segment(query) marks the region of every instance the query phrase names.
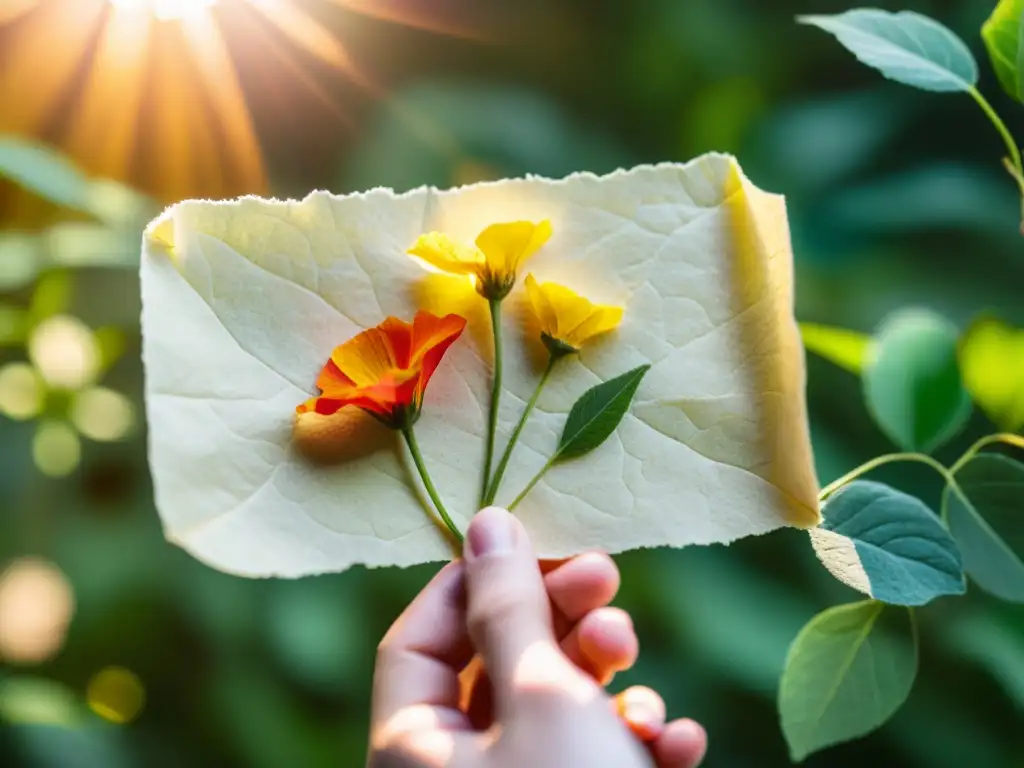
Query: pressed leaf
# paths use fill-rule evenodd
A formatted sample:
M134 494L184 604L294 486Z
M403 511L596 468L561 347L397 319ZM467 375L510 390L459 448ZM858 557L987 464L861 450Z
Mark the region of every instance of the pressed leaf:
M579 398L570 411L556 453L557 461L567 460L581 456L597 448L612 434L625 415L641 381L651 366L643 365L615 378L592 387Z
M818 750L865 735L885 723L899 708L910 693L917 671L917 635L910 609L888 608L875 600L832 607L815 616L801 631L790 648L779 689L779 708L782 726L793 759L798 762Z
M932 511L921 500L883 484L869 481L854 481L834 494L823 509L823 524L809 532L818 558L837 579L879 601L902 606L921 606L940 596L965 593L965 586L960 555L952 538Z
M442 231L468 243L493 222L551 219L556 234L529 262L536 279L576 285L594 300L626 308L616 336L584 350L578 360L560 365L523 433L523 447L505 473L507 487L525 487L557 446L574 400L594 383L650 361L641 392L616 431L616 443L545 475L516 509L542 557L564 557L595 546L616 553L630 548L730 541L789 525L809 527L820 521L804 399L804 362L793 317L790 240L783 198L756 190L729 156L711 154L688 163L647 166L598 178L586 173L555 181L532 177L439 191L423 188L399 195L383 189L345 196L315 192L302 201L183 202L171 208L147 229L141 266L149 453L157 503L168 537L216 568L246 575L292 577L345 569L356 563L402 566L451 558L451 545L427 516L388 433L355 408L330 417L295 416L295 406L315 394L315 378L336 346L390 315L408 320L419 310L463 315L471 324L435 371L416 429L431 475L456 523L462 527L477 508L491 376L487 309L468 281L427 273L404 252L425 231ZM537 384L537 335L516 332L522 281L510 298L500 425L511 428ZM667 215L689 223L684 232L646 225ZM627 216L607 218L623 198L637 201Z
M876 338L872 358L863 373L863 388L867 406L878 425L897 445L906 450L930 452L957 434L970 417L972 402L961 381L957 358L957 330L950 322L932 312L915 310L897 313L886 322Z
M865 334L841 328L801 322L800 329L804 345L806 349L828 360L838 366L854 374L860 374L867 358L872 338Z
M1021 77L1022 71L1021 27L1024 22L1024 0L1000 0L990 16L983 24L981 32L994 69L1003 88L1011 97L1019 101L1024 101L1024 90Z
M950 530L961 552L965 571L980 588L1004 600L1024 604L1024 464L999 454L981 454L973 458L956 473L956 487L946 487L943 500L944 512Z
M876 69L888 78L920 89L941 92L969 91L979 78L977 65L968 47L956 34L941 24L923 15L908 11L894 13L873 9L855 9L836 15L812 15L797 17L800 22L816 26L832 34L863 63Z
M1018 329L993 318L983 317L975 321L964 334L959 343L959 362L965 387L975 402L994 424L1005 432L1016 432L1024 423L1024 329Z

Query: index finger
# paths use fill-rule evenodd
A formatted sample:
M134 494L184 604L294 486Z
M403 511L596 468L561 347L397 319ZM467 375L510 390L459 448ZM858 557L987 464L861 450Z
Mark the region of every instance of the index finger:
M379 645L375 672L372 715L374 724L382 724L401 709L416 705L424 705L457 708L459 701L459 672L468 662L472 655L472 647L466 627L465 596L462 561L456 561L445 566L426 586L392 626Z

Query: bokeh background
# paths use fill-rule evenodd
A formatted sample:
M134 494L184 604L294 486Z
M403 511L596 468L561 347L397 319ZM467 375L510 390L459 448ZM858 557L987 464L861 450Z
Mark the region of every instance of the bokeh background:
M0 0L0 765L22 768L321 768L363 765L374 644L435 568L364 571L290 582L242 580L211 571L164 541L153 503L145 452L136 268L141 227L162 205L186 197L264 193L298 197L317 187L342 193L378 186L448 185L529 172L552 176L694 156L711 149L736 152L755 183L788 196L796 252L799 319L871 331L889 311L909 305L932 307L962 326L983 309L1024 324L1024 264L1015 189L1000 167L1001 141L969 98L919 93L882 80L820 32L794 24L795 14L845 11L845 3L812 0ZM625 581L618 603L633 613L642 643L642 660L615 684L653 683L664 693L672 715L694 715L707 725L713 745L706 766L788 766L774 701L787 645L814 612L857 597L818 566L804 533L784 531L729 547L632 553L619 557ZM810 766L1024 766L1024 611L972 592L966 599L941 601L921 612L922 652L919 680L906 707L879 733L810 758ZM865 413L854 376L811 358L808 385L816 457L822 482L891 447ZM984 60L978 31L992 4L975 0L874 2L929 13L958 31ZM927 467L883 470L879 477L936 504L941 486ZM981 85L1014 130L1023 130L1019 114L985 66ZM979 413L949 458L992 427Z

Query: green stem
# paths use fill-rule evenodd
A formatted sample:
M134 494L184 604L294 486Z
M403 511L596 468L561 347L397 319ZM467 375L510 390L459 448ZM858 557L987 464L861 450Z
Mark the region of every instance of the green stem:
M1007 148L1011 174L1017 183L1022 195L1022 219L1024 219L1024 167L1019 149L1011 133L996 111L987 100L975 87L971 87L968 91L999 133Z
M503 362L503 351L501 321L501 299L490 299L489 304L494 344L494 364L489 418L484 470L481 487L480 500L480 506L484 506L487 502L488 492L491 480L491 474L502 384Z
M461 545L463 541L463 536L449 515L430 477L426 467L411 425L408 425L401 430L408 446L414 462L426 490L443 522Z
M543 477L547 472L555 463L558 457L557 453L544 465L508 507L509 512L513 510L524 499L533 488Z
M926 464L934 469L949 483L955 485L951 471L939 462L926 454L916 453L897 453L884 455L871 460L863 464L826 486L819 494L819 501L824 501L836 491L848 483L869 472L883 465L896 462L916 462Z
M508 464L510 460L519 437L526 424L551 373L558 358L552 355L549 360L540 380L525 408L518 423L509 439L508 443L495 472L486 495L485 504L491 504L495 499Z
M1010 433L998 433L981 438L968 448L965 452L953 465L949 471L951 475L954 475L980 451L985 447L999 443L1002 443L1024 449L1024 437Z

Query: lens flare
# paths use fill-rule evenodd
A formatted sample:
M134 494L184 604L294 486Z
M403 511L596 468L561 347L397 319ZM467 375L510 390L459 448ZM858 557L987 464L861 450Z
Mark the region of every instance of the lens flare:
M158 19L166 20L186 18L190 16L204 13L218 1L216 0L107 0L117 9L130 12L149 12Z
M57 566L48 561L35 558L22 558L13 561L0 574L0 658L12 663L29 664L41 663L55 656L63 645L75 606L71 585Z

